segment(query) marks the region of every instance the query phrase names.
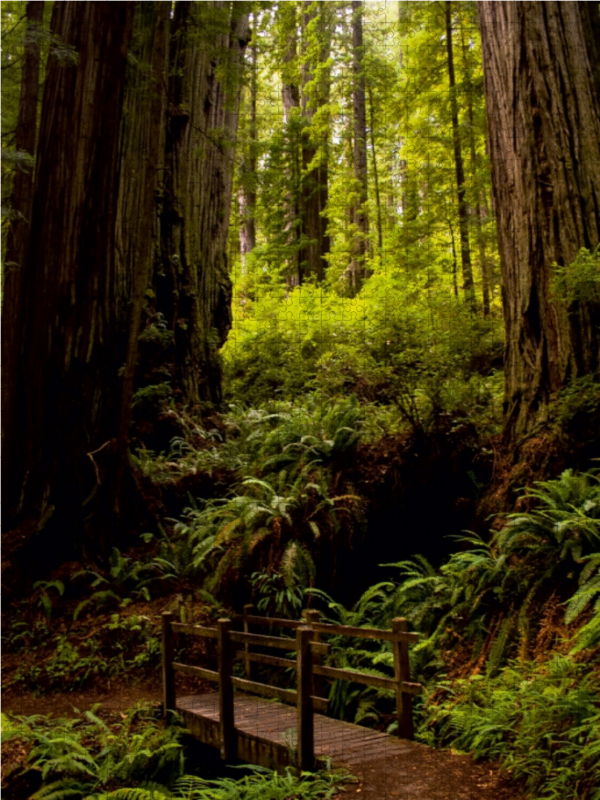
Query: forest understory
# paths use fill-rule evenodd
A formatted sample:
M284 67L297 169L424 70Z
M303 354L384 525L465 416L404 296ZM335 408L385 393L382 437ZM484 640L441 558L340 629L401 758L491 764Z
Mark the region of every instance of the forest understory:
M413 2L26 2L2 0L2 422L4 526L2 536L2 792L10 800L317 800L355 796L428 800L600 800L600 72L600 14L597 3ZM206 627L241 613L249 603L262 616L298 621L307 610L332 624L389 630L400 617L420 639L409 647L410 680L424 687L414 698L410 769L382 753L352 774L335 764L315 773L289 767L284 774L218 759L217 751L199 744L174 712L166 726L161 670L163 614ZM392 641L329 633L325 667L367 673L379 686L333 679L326 683L327 716L396 736L400 717L390 679L400 686ZM212 640L175 635L175 661L215 671L218 656ZM256 673L262 682L293 690L296 677L264 663ZM209 692L211 683L177 673L177 695ZM234 677L248 676L236 661Z

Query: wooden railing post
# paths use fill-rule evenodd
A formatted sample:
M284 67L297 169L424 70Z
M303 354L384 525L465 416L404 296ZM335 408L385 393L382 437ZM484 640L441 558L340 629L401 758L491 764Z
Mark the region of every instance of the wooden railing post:
M162 613L162 668L163 690L163 712L164 718L168 720L168 711L175 711L176 704L175 685L175 674L172 666L174 659L174 636L171 624L174 619L174 614L169 612Z
M255 671L253 663L249 659L245 659L245 666L246 678L249 680L253 680ZM253 604L246 604L243 608L244 616L248 616L253 614L254 608ZM244 620L243 627L245 633L250 633L250 624ZM244 649L248 655L250 652L250 644L245 642Z
M297 739L298 769L303 770L314 770L314 721L311 695L312 689L312 655L310 645L313 633L312 629L306 626L301 626L296 630L297 642Z
M219 702L221 745L221 758L227 760L235 757L234 702L232 679L233 665L233 650L230 638L231 620L227 619L219 619L217 624L218 630L218 661L219 683Z
M402 682L410 682L410 670L408 642L396 640L393 644L395 678L396 684L396 705L398 721L398 737L413 740L414 736L414 731L411 694L402 691ZM392 632L408 632L408 624L406 618L394 618L392 622Z
M313 674L312 690L313 696L323 697L324 683L322 676ZM318 623L320 618L320 612L317 610L307 610L302 613L309 627L314 623ZM313 658L312 665L322 667L322 653L313 652L312 657ZM322 642L321 633L313 631L312 641L316 642Z

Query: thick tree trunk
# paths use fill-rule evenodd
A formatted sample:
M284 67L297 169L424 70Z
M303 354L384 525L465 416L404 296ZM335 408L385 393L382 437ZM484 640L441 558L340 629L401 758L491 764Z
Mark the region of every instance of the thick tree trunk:
M329 71L325 74L324 68L310 63L311 54L307 52L306 40L311 36L319 36L318 57L321 65L325 63L329 56L330 41L329 26L326 17L327 12L322 2L316 11L312 0L304 0L303 26L305 41L303 56L303 73L302 110L304 125L302 132L302 230L306 243L300 253L301 280L306 276L315 275L319 281L323 279L327 265L326 255L329 253L330 243L327 233L328 222L324 214L328 199L328 141L317 141L311 126L315 111L329 101ZM320 68L321 76L315 87L315 67ZM306 90L309 84L314 86L310 98ZM318 31L309 31L309 26L313 26L318 25Z
M349 272L351 289L355 293L359 290L366 275L366 258L368 246L368 219L366 207L367 197L367 153L366 108L363 31L362 19L364 11L364 3L360 0L352 0L352 36L353 58L352 66L353 80L353 161L355 184L355 200L353 210L353 221L357 231L353 245L353 252Z
M118 429L120 388L119 370L124 361L127 326L127 282L116 271L114 252L118 189L118 150L127 49L132 31L133 4L125 2L99 3L62 2L54 5L51 30L78 52L78 65L64 66L50 53L43 97L29 243L23 287L23 319L13 339L21 370L7 388L14 396L19 418L7 433L10 481L4 488L8 527L21 522L45 533L34 552L37 559L55 558L81 544L81 531L94 506L94 496L104 492L101 458L111 451ZM109 521L100 528L87 526L87 545L96 549L110 531ZM10 308L11 297L4 298Z
M449 97L451 113L455 169L457 186L457 198L462 271L464 296L467 301L474 305L474 287L469 237L469 226L464 167L460 137L453 50L452 27L452 3L447 1L445 5L446 40L448 63L449 89Z
M570 265L581 247L594 248L600 240L600 18L596 2L479 2L479 15L482 40L489 143L503 282L503 298L506 341L505 374L505 430L507 441L514 444L545 418L549 398L573 377L594 373L599 364L598 304L579 302L569 307L552 293L553 264Z
M17 396L15 391L20 359L19 331L23 314L23 291L30 227L35 172L31 169L18 168L14 176L10 205L13 216L10 221L7 234L5 260L3 272L3 295L1 330L2 372L2 407L3 481L6 497L14 496L14 492L19 490L19 486L8 489L13 480L19 480L12 466L20 454L12 449L22 450L22 444L14 434L17 423ZM28 2L26 7L27 31L25 38L20 100L15 141L16 150L34 157L35 152L40 55L39 39L35 34L35 28L42 25L44 2Z
M249 37L248 17L240 3L199 3L183 0L176 3L172 23L169 89L161 219L161 267L155 272L156 309L163 313L175 336L175 374L172 381L185 403L193 405L203 402L219 405L221 401L221 371L218 354L231 326L231 281L227 266L227 241L243 56Z
M121 481L128 457L132 404L138 354L138 340L145 295L151 284L152 267L158 248L158 222L156 204L156 195L164 142L164 126L166 103L167 42L171 2L154 2L146 0L135 4L135 66L130 66L125 99L125 109L121 143L120 185L116 239L117 274L130 278L129 293L130 299L128 340L123 378L117 452L117 467L115 471L113 504L118 511Z

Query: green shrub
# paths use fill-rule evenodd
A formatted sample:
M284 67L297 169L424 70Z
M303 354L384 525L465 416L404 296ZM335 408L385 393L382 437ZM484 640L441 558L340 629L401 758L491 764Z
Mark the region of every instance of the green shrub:
M533 797L557 800L598 800L600 796L600 680L586 665L574 663L571 658L555 655L547 663L515 662L506 666L494 678L476 675L466 679L444 682L427 704L420 732L421 738L432 745L449 745L472 754L476 757L497 761L515 778L524 780Z
M165 798L179 798L183 800L288 800L293 797L301 797L307 800L326 800L334 795L341 784L349 780L348 776L337 772L303 773L299 776L289 769L284 776L259 767L245 767L254 773L238 780L225 778L213 780L185 774L185 753L181 738L184 729L176 714L169 726L165 727L156 710L139 704L121 717L118 724L109 724L98 716L98 706L71 720L40 716L24 717L2 716L2 742L15 738L31 746L25 763L40 774L41 788L32 795L32 800L120 800L161 800Z

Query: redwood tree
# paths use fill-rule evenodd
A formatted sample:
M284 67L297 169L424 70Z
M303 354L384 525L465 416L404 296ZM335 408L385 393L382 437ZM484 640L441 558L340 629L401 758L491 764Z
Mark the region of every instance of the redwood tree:
M365 264L368 246L368 219L366 207L367 197L367 140L366 117L366 99L364 65L363 23L364 3L360 0L353 0L351 5L352 11L352 98L353 120L353 148L354 192L355 198L353 203L352 216L355 229L351 262L347 270L347 275L350 291L355 294L360 288L366 275L366 268Z
M301 205L302 231L305 242L300 252L300 279L312 274L322 281L327 268L327 256L330 246L327 230L328 221L325 214L328 200L328 131L316 134L313 128L314 113L329 102L330 71L327 65L330 50L331 22L326 4L304 0L303 9L302 96L302 158Z
M235 149L244 52L250 37L246 4L226 2L202 3L181 0L175 4L172 18L165 147L160 218L160 256L154 279L156 310L163 314L174 335L175 361L172 383L180 390L182 400L191 406L202 401L218 405L221 400L221 375L218 350L223 345L231 325L231 302L232 286L227 264L227 244Z
M62 43L74 47L78 62L64 64L51 52L46 70L27 258L24 265L22 314L11 341L18 360L18 371L7 376L14 412L5 423L3 469L6 528L19 522L32 532L51 528L54 535L41 537L55 555L72 543L94 506L95 498L103 489L103 470L93 451L109 451L118 426L120 387L119 369L124 361L127 324L125 285L115 272L114 245L117 208L119 140L127 50L131 34L134 4L125 2L99 3L62 2L54 5L51 27ZM9 286L3 298L3 312L11 314L19 299ZM104 535L105 525L88 531L88 540ZM42 558L44 550L38 548L35 553Z
M31 168L20 168L15 171L10 202L12 217L8 227L3 275L3 296L9 298L9 302L3 303L1 326L2 370L2 436L3 446L9 443L7 436L15 422L16 400L15 383L19 365L18 333L23 311L23 290L33 196L34 174ZM40 61L40 44L36 29L42 25L44 2L28 2L26 7L27 27L24 44L24 55L15 143L16 152L33 157L35 152ZM9 450L4 450L4 456L8 456Z
M479 2L479 16L482 40L489 143L502 272L506 346L505 369L505 432L508 443L515 444L545 418L550 398L573 378L592 374L598 369L600 341L599 304L592 298L574 300L569 304L553 291L554 263L565 268L574 262L580 248L595 249L600 239L600 18L597 2Z

